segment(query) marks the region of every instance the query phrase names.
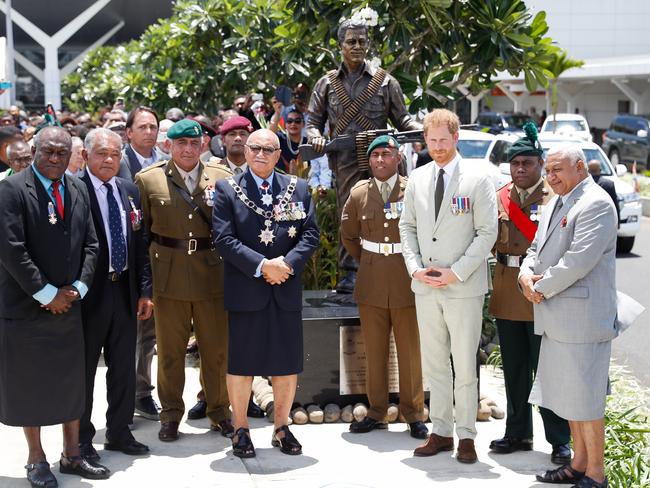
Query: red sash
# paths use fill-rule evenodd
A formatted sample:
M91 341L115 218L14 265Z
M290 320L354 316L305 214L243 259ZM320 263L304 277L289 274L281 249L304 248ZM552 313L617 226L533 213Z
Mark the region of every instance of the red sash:
M537 228L537 224L531 221L530 219L518 205L511 200L510 193L513 185L512 183L503 187L499 192L499 194L501 201L506 213L517 228L529 241L533 241Z

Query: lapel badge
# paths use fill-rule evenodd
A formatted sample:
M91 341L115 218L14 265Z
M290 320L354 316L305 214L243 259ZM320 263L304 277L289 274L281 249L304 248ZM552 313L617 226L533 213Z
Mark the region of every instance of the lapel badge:
M567 216L564 216L560 224L561 228L565 228L567 224Z
M57 221L56 213L54 208L54 204L50 201L49 203L48 201L48 220L51 225L55 225L56 224L58 220Z

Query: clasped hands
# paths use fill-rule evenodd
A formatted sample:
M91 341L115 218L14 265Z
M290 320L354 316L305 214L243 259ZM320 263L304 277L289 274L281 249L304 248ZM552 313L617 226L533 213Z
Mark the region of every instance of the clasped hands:
M80 295L76 288L71 285L66 285L58 288L57 293L52 301L45 305L41 305L41 307L46 309L54 314L60 314L68 312L72 308L72 303L80 298Z
M458 282L458 278L451 268L438 268L431 266L426 268L420 269L413 273L413 278L433 288L444 288L449 285Z
M521 287L523 293L526 299L532 303L537 304L541 303L545 298L543 294L535 290L534 286L536 282L542 279L542 275L524 275L519 278L519 283Z
M290 276L292 272L291 268L284 260L283 255L272 259L266 259L263 264L261 270L264 278L270 285L278 285L284 283Z

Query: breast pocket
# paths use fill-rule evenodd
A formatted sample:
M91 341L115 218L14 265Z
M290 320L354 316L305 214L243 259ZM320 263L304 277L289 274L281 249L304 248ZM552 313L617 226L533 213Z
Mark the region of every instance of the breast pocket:
M171 225L173 225L174 210L174 203L168 194L151 194L149 197L150 202L151 222L151 228L154 233L163 233L168 230Z
M387 116L387 112L384 99L381 90L377 95L372 98L366 106L366 110L368 118L374 121L378 128L384 128Z
M367 238L372 237L373 230L377 228L376 216L376 212L371 209L366 210L362 210L359 216L362 231L362 235Z

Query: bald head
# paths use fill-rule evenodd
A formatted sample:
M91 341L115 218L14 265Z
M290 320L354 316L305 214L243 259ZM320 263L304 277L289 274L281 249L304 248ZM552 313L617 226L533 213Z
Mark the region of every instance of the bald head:
M276 134L270 130L266 129L259 129L251 134L248 139L245 149L245 156L249 169L260 178L266 179L272 174L276 164L280 157L280 147L279 140Z
M32 156L30 147L25 141L16 141L7 146L7 161L14 174L28 167L32 160Z
M601 162L595 159L593 159L588 162L588 172L593 176L599 176L601 173Z

